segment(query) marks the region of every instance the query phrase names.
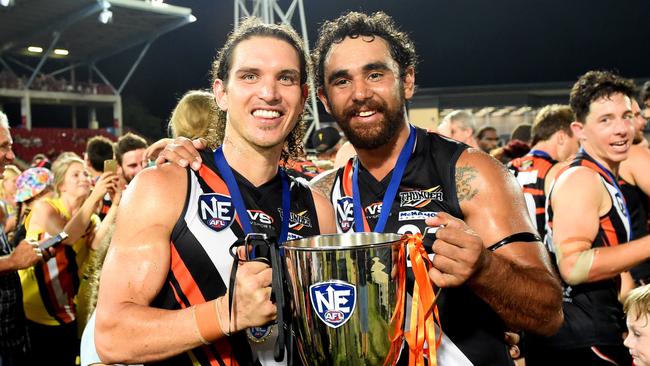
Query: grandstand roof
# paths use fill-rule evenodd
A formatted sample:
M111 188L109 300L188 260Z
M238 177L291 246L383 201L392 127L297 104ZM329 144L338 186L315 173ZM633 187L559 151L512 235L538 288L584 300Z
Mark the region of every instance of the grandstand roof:
M71 62L85 63L98 61L132 47L152 40L163 34L195 20L189 8L141 0L13 0L14 6L0 7L0 57L7 54L28 55L27 46L40 46L45 52L59 34L58 40L51 48L63 48L69 50L69 55L64 57ZM112 12L112 22L104 24L99 21L99 15L105 10ZM53 55L50 57L63 57Z

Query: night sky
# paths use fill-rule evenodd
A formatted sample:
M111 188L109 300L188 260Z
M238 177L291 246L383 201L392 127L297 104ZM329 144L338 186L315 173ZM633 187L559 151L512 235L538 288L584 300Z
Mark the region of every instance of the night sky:
M393 16L402 29L413 37L420 59L416 80L420 88L458 86L571 81L590 69L615 70L627 77L645 79L650 78L650 0L597 0L585 1L556 0L534 1L509 0L495 1L432 0L368 1L344 0L304 0L311 46L317 37L317 30L323 20L333 18L348 10L371 12L381 10ZM209 68L217 49L221 47L233 23L233 0L167 0L166 3L192 8L197 21L165 35L155 41L123 93L125 104L137 101L157 117L166 121L178 98L188 89L209 88ZM110 75L122 77L138 51L131 51L112 57L99 66ZM286 9L290 1L280 1L281 6Z

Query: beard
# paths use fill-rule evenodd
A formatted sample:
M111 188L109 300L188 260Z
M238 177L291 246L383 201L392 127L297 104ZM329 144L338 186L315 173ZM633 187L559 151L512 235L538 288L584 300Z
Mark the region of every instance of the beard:
M374 149L382 146L388 143L397 133L404 120L404 112L405 99L400 95L401 103L395 108L391 108L384 102L377 101L373 99L357 102L353 105L342 111L338 111L332 107L332 114L346 137L355 148L366 149ZM375 124L369 125L361 124L355 127L352 126L351 121L359 112L362 108L375 111L382 114L384 118Z
M634 131L633 140L633 144L638 144L642 142L644 138L644 135L643 130L639 130L635 129Z

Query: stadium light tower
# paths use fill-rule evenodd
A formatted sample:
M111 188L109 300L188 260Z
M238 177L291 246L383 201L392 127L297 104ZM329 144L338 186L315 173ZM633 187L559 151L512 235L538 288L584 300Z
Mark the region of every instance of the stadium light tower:
M276 0L234 0L234 22L235 28L238 28L241 18L251 16L255 16L260 18L267 23L279 23L288 25L293 27L292 23L297 7L300 25L300 33L304 42L304 49L309 55L310 51L303 0L291 0L289 5L284 11ZM307 106L307 113L305 118L309 125L305 137L306 142L314 128L318 129L320 124L317 105L316 92L314 88L314 83L313 76L310 75L308 79L310 90L310 102Z

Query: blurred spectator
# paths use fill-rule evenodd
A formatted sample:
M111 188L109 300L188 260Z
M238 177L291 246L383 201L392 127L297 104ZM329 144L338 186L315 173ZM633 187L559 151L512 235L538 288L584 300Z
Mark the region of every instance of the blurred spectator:
M104 170L104 161L113 159L114 157L113 142L103 136L99 135L93 137L88 140L84 154L84 159L89 172L93 181L96 181Z
M464 110L456 110L445 116L445 117L438 127L437 132L447 137L457 140L477 149L479 144L474 136L476 130L475 125L475 120L473 115L471 112Z
M496 129L491 126L484 126L478 130L477 135L477 139L478 147L483 151L489 154L491 151L497 147L499 140Z
M642 105L643 112L643 116L646 120L650 120L650 81L646 81L643 85L641 89L640 96L640 101Z
M145 155L145 151L148 147L146 140L142 137L130 132L120 137L114 147L115 156L119 166L121 174L127 184L144 168L143 159Z
M114 158L113 142L102 135L92 137L88 140L84 154L84 160L92 179L93 185L99 180L101 175L104 171L104 162ZM100 219L104 219L112 205L110 200L110 196L107 193L103 198L100 206L98 212Z
M531 133L532 125L528 124L518 124L512 131L510 136L510 140L519 140L526 143L530 145L532 138Z
M578 151L579 145L577 138L571 129L571 123L576 119L569 105L547 105L537 113L532 129L533 139L533 147L524 157L513 159L508 165L509 169L513 172L522 188L530 217L541 237L544 238L546 231L545 227L546 211L546 195L550 188L550 184L557 173L565 164L557 164L563 162L571 157Z
M510 140L506 146L500 147L492 150L489 154L498 160L505 165L506 165L512 160L523 156L530 151L530 146L525 142L518 140Z
M30 213L34 203L42 199L49 198L54 194L53 187L52 188L54 178L53 174L46 168L29 168L20 174L17 180L16 185L17 219L17 228L11 244L17 244L26 237L26 231L24 223L25 219Z
M40 154L40 153L35 155L32 159L30 166L33 167L42 167L48 169L52 168L51 167L51 163L50 161L45 154Z
M7 165L5 168L2 179L0 181L0 213L1 217L0 222L4 227L5 232L11 239L12 233L15 230L17 217L15 196L16 192L16 181L21 172L15 165Z
M209 127L211 122L216 120L217 107L214 96L211 92L200 90L190 90L179 101L170 118L169 125L169 129L173 138L181 136L193 139L207 136Z
M151 161L155 161L160 152L169 144L173 142L173 138L184 137L191 139L204 138L208 143L208 147L212 149L216 148L217 144L213 137L215 134L208 131L216 129L217 108L214 96L211 92L200 90L190 90L179 101L173 111L168 124L168 135L172 138L164 138L155 142L147 148L143 157L143 164L147 164Z
M340 131L336 127L328 126L315 131L311 139L312 144L317 154L314 162L319 169L324 170L333 168L336 155L341 146L345 141L342 139Z
M30 352L31 364L73 365L79 350L75 304L75 300L83 268L90 249L96 247L102 238L96 235L99 219L94 213L97 204L106 192L114 193L119 182L115 173L105 173L90 193L91 184L89 175L85 169L84 161L75 154L62 154L52 165L56 197L37 201L25 220L26 238L34 240L56 235L65 230L69 237L60 245L55 246L54 256L46 263L20 271L23 294L23 303L28 323L30 341L36 352Z

